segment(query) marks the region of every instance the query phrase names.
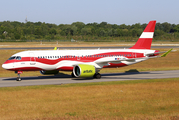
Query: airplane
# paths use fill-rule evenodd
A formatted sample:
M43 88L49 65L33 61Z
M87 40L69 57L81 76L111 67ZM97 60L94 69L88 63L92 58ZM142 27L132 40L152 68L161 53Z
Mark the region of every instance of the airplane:
M45 75L54 74L58 74L60 70L61 71L71 71L72 73L72 77L74 77L79 78L77 77L85 78L92 77L97 79L101 79L101 74L98 72L103 68L108 68L121 67L130 65L141 62L150 58L163 57L165 57L172 49L166 52L160 52L156 50L150 50L155 28L156 23L155 19L154 21L150 21L146 27L138 40L134 46L128 49L104 49L82 50L58 50L55 46L55 50L44 50L26 51L20 52L13 55L6 61L2 64L2 67L7 70L16 71L14 72L18 74L17 81L21 81L21 79L20 75L24 71L40 71L41 74ZM157 56L161 53L164 53L162 56Z

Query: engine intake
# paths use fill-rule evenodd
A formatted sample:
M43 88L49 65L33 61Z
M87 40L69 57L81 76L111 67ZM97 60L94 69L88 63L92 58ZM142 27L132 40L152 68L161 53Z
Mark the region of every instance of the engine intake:
M96 74L96 68L92 65L80 64L75 66L74 65L73 72L74 76L77 77L90 77L94 76L95 72Z

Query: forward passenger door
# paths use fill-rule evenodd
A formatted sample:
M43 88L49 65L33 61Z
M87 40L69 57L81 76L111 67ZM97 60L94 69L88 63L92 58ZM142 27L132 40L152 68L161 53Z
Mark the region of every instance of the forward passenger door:
M36 63L36 61L35 54L32 52L29 53L30 57L30 65L35 65Z

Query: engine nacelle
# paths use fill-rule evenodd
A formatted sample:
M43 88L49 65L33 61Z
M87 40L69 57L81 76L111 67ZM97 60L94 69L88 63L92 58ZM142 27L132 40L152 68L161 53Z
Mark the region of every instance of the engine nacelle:
M58 74L60 72L57 70L48 70L50 71L46 70L48 71L44 70L41 70L40 73L44 75L45 75Z
M81 64L74 66L73 71L74 76L77 77L85 77L83 78L88 77L93 77L96 72L96 68L92 65Z

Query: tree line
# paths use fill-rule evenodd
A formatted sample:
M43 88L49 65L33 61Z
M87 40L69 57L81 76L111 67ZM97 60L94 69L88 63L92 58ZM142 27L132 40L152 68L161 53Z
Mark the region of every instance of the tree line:
M71 24L60 24L60 25L38 22L29 22L23 23L15 21L12 22L8 21L3 21L5 22L0 22L0 39L3 40L68 40L72 39L77 40L86 40L90 41L91 40L95 41L96 40L137 40L147 25L146 23L144 24L137 23L132 25L127 25L123 24L119 25L115 24L110 24L106 22L96 23L91 23L85 24L82 22L75 22ZM156 23L155 33L154 36L154 40L169 40L174 41L179 40L179 23L178 25L165 22L166 23Z

